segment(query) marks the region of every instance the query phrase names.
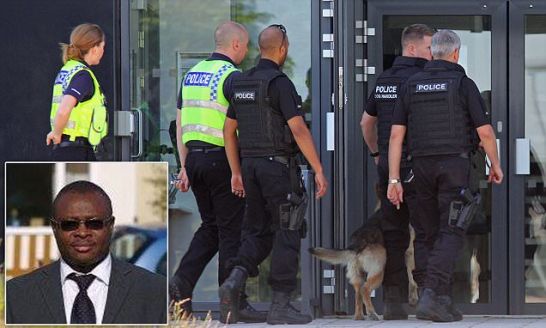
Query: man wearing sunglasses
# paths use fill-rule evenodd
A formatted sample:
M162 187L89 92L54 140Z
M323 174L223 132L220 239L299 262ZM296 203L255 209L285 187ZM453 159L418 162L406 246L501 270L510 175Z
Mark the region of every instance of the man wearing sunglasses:
M259 272L258 266L271 252L271 269L268 281L273 291L271 304L267 318L268 324L305 324L312 320L311 316L299 313L289 302L291 293L296 290L300 241L305 229L303 217L307 200L307 195L301 184L301 176L294 158L301 151L315 172L316 199L326 194L327 182L310 133L303 118L302 102L292 82L280 69L287 57L289 43L285 28L281 25L270 25L259 34L260 60L257 66L245 72L234 79L230 105L224 127L225 147L232 173L232 188L235 194L246 198L246 204L241 245L236 257L227 262L232 272L219 289L221 320L231 323L238 322L239 296L247 278L257 276ZM242 160L242 164L239 159L239 149Z
M113 258L110 254L110 245L115 219L112 214L112 205L109 197L102 188L88 181L76 181L64 187L58 194L53 203L51 223L61 259L27 274L8 281L6 295L6 324L163 324L167 322L166 307L166 278L147 271L141 268Z

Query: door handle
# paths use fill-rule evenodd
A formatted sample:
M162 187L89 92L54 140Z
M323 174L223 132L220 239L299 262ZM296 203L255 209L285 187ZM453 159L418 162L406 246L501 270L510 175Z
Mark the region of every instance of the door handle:
M491 162L487 155L485 155L486 164L485 167L485 175L488 176L489 176L489 171L491 166ZM500 139L496 139L497 153L499 160L501 159L501 155L500 150L501 152L501 144Z
M516 156L515 157L515 175L530 175L530 139L526 138L516 138L515 141Z
M138 121L138 131L136 132L138 137L137 142L138 140L138 152L135 156L135 154L131 154L132 159L133 158L139 158L143 153L143 115L142 111L138 108L133 108L132 111L137 113Z
M329 151L334 151L335 149L335 113L333 112L327 112L326 115L326 150Z

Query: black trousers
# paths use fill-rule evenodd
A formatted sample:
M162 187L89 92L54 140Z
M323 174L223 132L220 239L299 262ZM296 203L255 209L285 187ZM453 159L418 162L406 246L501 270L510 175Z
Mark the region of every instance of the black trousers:
M418 205L415 218L421 223L427 240L431 242L426 249L427 271L424 287L433 289L439 295L449 295L452 280L452 276L456 261L464 242L464 231L449 226L448 221L450 205L453 200L457 200L461 189L468 187L470 163L469 159L454 155L434 156L413 158L413 167L415 174L416 193Z
M379 180L379 195L381 202L382 217L380 226L382 231L387 252L387 260L383 282L385 302L407 302L408 298L408 282L407 269L405 261L405 254L408 247L410 239L409 232L409 224L413 207L415 200L415 195L413 182L403 184L404 190L404 201L398 210L388 199L387 194L388 180L389 176L388 169L388 165L386 156L382 156L377 167ZM401 177L403 181L410 173L410 168L401 168ZM416 271L424 271L425 265L421 268L416 267Z
M95 154L91 146L79 145L75 144L74 146L58 147L54 147L51 151L51 160L54 161L96 161Z
M235 256L239 247L245 200L231 194L231 173L225 152L221 150L213 152L189 152L185 166L192 190L195 195L202 221L201 225L195 233L193 238L174 275L178 278L181 284L179 288L183 298L191 297L195 286L204 269L217 252L219 253L218 274L218 281L219 285L228 277L229 271L226 266L227 260Z
M291 292L297 288L297 274L299 265L300 235L298 231L280 229L279 222L279 209L281 205L287 203L287 196L291 191L288 166L268 158L243 158L242 165L243 180L246 194L246 208L244 218L241 246L236 257L230 260L229 267L237 265L245 267L251 277L259 275L258 265L271 253L271 268L268 282L274 291Z

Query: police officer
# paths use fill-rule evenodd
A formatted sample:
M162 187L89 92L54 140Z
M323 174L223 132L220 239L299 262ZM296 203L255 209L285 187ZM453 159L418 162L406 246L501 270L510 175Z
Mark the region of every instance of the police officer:
M219 286L229 275L225 262L236 255L240 242L241 228L244 210L244 200L231 193L230 179L231 173L224 149L223 127L228 104L228 99L233 77L240 73L235 66L242 62L247 53L248 34L243 25L229 21L219 25L215 32L215 50L209 58L198 63L185 75L178 100L177 123L177 143L181 165L176 186L182 192L187 192L191 184L201 216L202 224L196 232L170 283L170 300L180 303L187 314L192 312L191 301L180 302L191 298L195 285L206 266L216 253L219 252L218 275ZM267 315L256 311L249 305L243 292L239 320L246 322L264 322Z
M322 197L326 193L327 182L310 133L303 119L302 102L293 84L280 68L286 60L289 44L284 25L270 25L258 35L261 58L256 66L235 79L232 98L224 128L224 135L228 157L232 173L232 187L234 194L246 197L246 204L242 242L236 257L230 260L231 274L219 289L221 320L231 323L237 321L239 293L248 276L253 277L258 275L258 265L271 253L271 271L268 281L272 288L272 302L267 318L268 324L305 324L313 319L296 311L289 303L290 295L296 288L300 242L306 195L301 185L301 175L293 159L299 148L315 172L316 198ZM238 150L242 156L242 169L239 159Z
M107 114L105 106L105 99L97 79L89 66L98 65L104 53L105 41L105 35L101 28L94 24L84 23L74 28L70 36L70 44L61 43L63 66L55 79L50 117L51 129L46 138L46 145L54 144L51 155L54 161L96 161L94 149L107 134Z
M375 88L368 99L366 109L362 116L361 125L364 138L372 156L376 163L378 172L382 215L381 226L387 252L387 259L383 283L384 307L383 316L384 320L399 320L409 318L402 305L408 301L408 279L405 261L405 254L410 242L408 226L414 200L411 181L405 185L406 202L398 210L387 200L388 164L388 150L392 115L394 107L402 86L409 77L422 70L425 64L432 58L430 51L431 38L435 31L423 24L415 24L405 27L401 34L402 55L396 58L391 68L385 71L378 77ZM415 246L415 268L413 275L417 285L422 286L426 269L426 262L423 263L421 254L425 242L422 228L411 217L412 225L416 231ZM411 172L404 143L401 167L401 177L407 177ZM411 212L406 204L412 205Z
M403 142L407 126L408 136L408 149L413 161L416 195L419 206L415 218L425 230L427 238L431 237L434 242L428 254L427 272L417 308L417 318L442 322L461 320L463 315L453 307L450 295L452 275L457 256L463 245L465 230L460 221L468 218L455 211L457 203L472 206L474 202L462 203L462 191L468 191L470 162L469 153L475 149L479 138L484 149L491 162L489 181L500 184L503 176L497 153L495 133L486 116L486 107L474 82L466 76L464 68L457 64L461 42L457 34L449 30L441 30L432 37L431 51L434 59L425 65L424 71L409 78L402 96L395 108L392 124L389 153L389 175L388 198L396 207L404 201L404 190L401 183L400 166Z

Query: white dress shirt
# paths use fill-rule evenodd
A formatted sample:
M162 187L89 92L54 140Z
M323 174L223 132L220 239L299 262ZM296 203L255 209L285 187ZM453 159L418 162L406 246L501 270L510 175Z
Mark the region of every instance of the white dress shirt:
M94 306L97 324L102 324L103 317L106 303L109 283L110 279L112 262L110 254L105 259L90 272L87 274L92 274L96 277L88 288L87 293ZM60 266L61 282L66 319L66 323L70 323L71 315L74 302L76 297L79 292L79 287L75 281L67 278L69 274L74 272L78 275L83 275L84 273L77 272L68 265L65 261L61 259Z

